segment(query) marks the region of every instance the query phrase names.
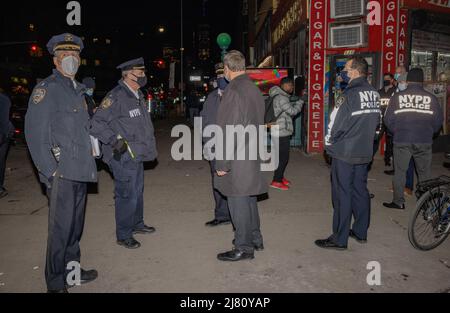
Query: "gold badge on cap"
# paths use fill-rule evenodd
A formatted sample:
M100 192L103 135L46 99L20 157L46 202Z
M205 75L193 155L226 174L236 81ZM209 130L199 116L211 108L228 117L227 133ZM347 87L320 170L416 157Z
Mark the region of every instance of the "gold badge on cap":
M38 104L39 103L44 99L46 94L46 90L40 88L35 90L32 96L32 100L34 104Z
M73 36L71 34L67 34L65 37L65 41L68 42L72 42L73 40Z

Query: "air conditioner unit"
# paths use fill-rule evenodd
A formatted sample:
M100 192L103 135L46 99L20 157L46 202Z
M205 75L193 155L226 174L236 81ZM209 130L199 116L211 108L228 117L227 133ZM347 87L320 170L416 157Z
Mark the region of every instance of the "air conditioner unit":
M330 27L330 45L332 48L353 47L358 47L364 45L365 41L365 30L364 24L360 23L358 24L350 24Z
M354 17L363 16L365 11L365 0L331 0L331 18L336 19L348 17Z

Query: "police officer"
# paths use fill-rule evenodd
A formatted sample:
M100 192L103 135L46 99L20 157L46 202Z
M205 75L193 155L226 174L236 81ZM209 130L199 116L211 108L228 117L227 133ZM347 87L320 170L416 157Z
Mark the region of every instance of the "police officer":
M4 182L6 165L6 161L9 147L9 143L13 133L14 127L10 121L10 114L11 102L9 98L5 95L0 88L0 199L6 197L8 193L4 186Z
M216 68L217 80L216 87L208 96L205 102L204 107L200 114L202 118L202 123L204 129L209 125L216 125L218 108L228 83L224 76L224 67L223 63L217 63ZM209 227L214 227L216 226L230 224L231 220L230 214L228 206L227 198L224 196L213 186L213 193L215 201L214 219L204 224ZM212 179L212 183L216 174L216 161L209 155L205 155L206 158L211 159L210 164ZM212 139L205 136L203 139L205 143Z
M349 235L361 243L366 243L370 217L370 197L367 187L368 167L373 158L374 140L381 116L379 93L367 82L368 64L364 58L355 56L346 63L343 76L349 83L343 94L337 101L336 106L332 113L326 140L326 150L332 158L332 201L334 210L333 233L328 239L315 241L316 245L322 248L342 250L347 249ZM354 218L354 223L351 229L352 214Z
M140 247L140 243L132 236L135 234L152 234L156 228L145 225L143 213L144 169L143 162L156 160L157 154L153 125L151 120L149 107L140 89L148 83L145 73L145 67L143 57L122 64L116 67L122 71L122 78L117 85L104 99L91 121L91 134L103 143L103 161L108 164L114 176L115 184L116 234L118 244L130 249L136 249Z
M385 73L383 80L383 87L379 90L381 105L382 114L384 115L385 112L389 103L389 101L396 91L396 87L394 85L395 79L394 81L394 76L390 73ZM386 150L384 156L385 166L391 166L391 159L393 155L393 151L392 134L386 131L384 124L379 135L379 140L386 133ZM386 174L392 175L393 171L386 171Z
M443 109L441 108L437 99L434 95L424 90L423 85L424 77L423 70L419 68L415 68L410 71L407 76L408 87L403 91L396 94L391 100L385 115L385 123L389 130L393 133L394 151L394 161L395 173L393 181L394 189L394 197L392 203L383 203L383 206L394 209L405 209L404 189L407 169L413 156L419 182L429 179L431 174L433 136L440 130L443 124Z
M84 224L87 189L87 182L97 182L97 172L88 130L88 124L89 118L84 97L84 86L74 79L80 63L80 53L83 48L82 40L76 36L67 33L52 37L47 46L49 51L53 56L53 62L56 68L51 76L45 79L36 86L29 101L28 109L25 120L25 135L33 161L39 173L40 181L46 185L49 199L49 220L46 268L45 273L48 291L52 293L67 293L66 278L66 268L74 261L80 263L80 241ZM81 283L92 281L97 277L97 271L93 270L89 271L81 270Z

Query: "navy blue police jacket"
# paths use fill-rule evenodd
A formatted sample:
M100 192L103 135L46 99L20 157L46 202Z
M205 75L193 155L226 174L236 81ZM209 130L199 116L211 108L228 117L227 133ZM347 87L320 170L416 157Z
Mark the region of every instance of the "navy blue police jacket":
M58 177L79 182L97 182L97 170L89 133L89 117L84 96L85 86L68 78L55 69L52 75L40 82L34 89L29 101L28 108L25 119L25 136L32 159L38 171L42 183L49 185L49 180L56 172ZM52 152L52 148L59 148L60 152L59 163Z
M113 145L120 136L128 142L129 150L122 157L122 161L132 160L138 162L154 161L157 157L156 141L154 134L154 127L151 118L148 105L141 91L137 91L139 99L121 79L117 86L107 94L91 120L91 127L90 131L91 135L97 138L103 143L102 150L104 163L109 164L113 157Z
M381 122L380 96L377 90L370 85L365 77L361 77L351 81L341 96L336 102L335 108L331 114L328 131L325 141L327 153L332 157L351 164L363 164L370 163L373 158L373 153L374 141L376 137L376 131Z
M394 137L393 142L399 144L432 144L433 140L433 135L439 131L443 124L443 111L436 97L424 89L421 83L409 83L407 89L394 95L391 99L384 118L385 124Z

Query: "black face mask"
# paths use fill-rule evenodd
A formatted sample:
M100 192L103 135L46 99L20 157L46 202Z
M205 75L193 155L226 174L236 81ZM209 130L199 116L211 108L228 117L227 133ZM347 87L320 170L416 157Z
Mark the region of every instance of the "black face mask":
M140 77L137 76L133 74L132 75L137 78L136 82L141 88L145 86L146 86L148 81L146 76Z
M385 88L386 87L387 87L391 85L391 81L389 80L384 80L383 84Z

